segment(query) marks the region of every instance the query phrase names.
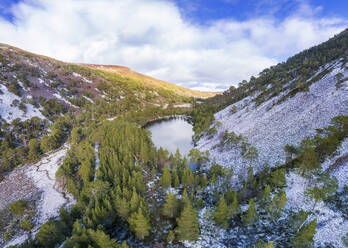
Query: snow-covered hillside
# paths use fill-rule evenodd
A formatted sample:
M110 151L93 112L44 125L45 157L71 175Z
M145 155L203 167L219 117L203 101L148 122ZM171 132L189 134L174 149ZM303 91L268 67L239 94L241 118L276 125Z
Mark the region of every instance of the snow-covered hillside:
M310 86L309 92L299 92L293 97L279 104L275 104L280 98L289 92L285 91L278 96L271 99L258 106L252 101L256 96L246 98L234 104L229 106L214 115L217 122L221 122L221 126L217 127L218 133L211 139L204 137L198 142L198 148L203 151L210 150L211 158L215 158L218 163L223 166L233 166L236 174L245 172L243 169L248 161L243 160L238 149L226 149L222 151L217 147L220 141L221 135L218 135L225 131L241 134L246 137L249 143L257 148L259 155L253 166L255 171L266 163L272 166L285 161L286 155L283 148L287 144L297 146L305 137L312 137L315 133L317 128L323 128L328 126L332 118L338 115L348 115L348 81L345 81L340 88L335 87L337 83L336 74L342 73L345 79L348 75L348 69L339 62L335 62L325 66L328 68L333 67L332 71ZM230 111L235 106L238 111L232 115Z
M348 115L348 68L339 60L324 66L330 71L324 77L310 85L308 92L301 92L281 103L277 103L282 97L288 94L290 90L285 90L275 97L257 106L253 100L261 93L250 96L225 108L215 114L215 122L211 125L219 131L214 137L204 136L198 141L198 148L202 151L209 150L211 159L215 159L220 165L233 168L235 173L232 182L236 186L240 186L239 180L246 174L246 168L252 163L243 158L240 148L221 148L220 142L225 131L241 134L251 145L257 148L259 156L253 163L254 171L261 170L266 163L273 167L283 164L287 158L283 147L287 144L297 146L306 138L312 138L316 133L316 129L329 126L332 118L339 115ZM332 157L327 158L322 165L322 170L327 171L338 179L338 190L335 197L335 201L321 201L315 205L313 201L309 200L305 193L306 187L312 187L315 181L301 176L295 169L286 173L287 188L285 188L287 200L285 216L292 212L297 212L302 209L310 212L307 222L317 218L317 227L314 239L316 247L343 247L342 238L348 231L348 222L346 218L345 208L337 207L337 202L345 202L346 195L344 187L348 185L348 139L345 139ZM338 74L345 79L338 87ZM215 242L216 247L224 247ZM323 71L319 70L317 74Z
M34 220L34 227L30 232L35 235L38 231L41 225L50 219L58 216L61 207L66 207L74 202L73 196L59 188L57 184L55 174L66 154L68 147L63 147L57 151L53 152L35 164L24 166L10 173L0 184L0 210L3 208L8 206L9 204L22 198L28 200L33 200L37 201L36 206L37 210ZM18 233L7 243L5 247L12 245L20 244L28 238L29 232L25 232L21 233Z
M343 217L344 210L336 208L324 202L319 202L315 207L309 219L317 218L318 224L316 235L314 237L316 244L325 247L326 243L333 245L336 247L345 247L342 243L341 238L347 233L348 227L348 220ZM305 189L312 186L312 182L296 173L290 172L287 176L287 181L288 185L286 192L288 200L287 205L287 209L298 210L302 209L307 211L311 211L314 205L314 201L309 201L305 196ZM343 191L344 187L348 185L348 161L342 161L342 163L337 163L338 159L348 156L348 138L341 145L337 152L336 156L327 159L323 164L323 170L327 169L332 165L336 163L338 166L330 171L331 175L334 175L338 180L338 191L339 193Z
M3 85L0 84L0 89L3 94L0 94L0 117L2 117L5 121L9 123L15 119L18 118L22 120L23 121L29 119L33 117L38 117L41 119L45 119L40 110L31 104L27 103L25 105L25 111L21 110L19 107L14 105L14 101L16 101L20 102L22 98L8 91L7 87Z

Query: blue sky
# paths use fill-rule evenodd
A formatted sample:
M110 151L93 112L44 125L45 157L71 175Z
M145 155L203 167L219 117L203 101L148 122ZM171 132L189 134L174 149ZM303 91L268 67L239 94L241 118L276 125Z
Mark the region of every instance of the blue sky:
M179 7L186 18L194 22L204 24L213 20L220 19L231 18L239 20L244 20L258 16L270 15L281 20L287 17L298 9L301 4L305 3L314 8L320 7L319 15L327 17L348 17L348 0L317 0L305 1L283 0L174 0Z
M308 5L321 8L320 13L321 16L330 17L343 17L348 18L348 0L317 0L305 1L283 0L173 0L179 8L182 14L187 20L204 25L205 24L218 19L222 19L231 18L239 20L245 20L252 17L263 15L271 15L279 19L283 19L296 10L302 2L306 2ZM13 16L9 10L12 5L24 0L0 0L0 15L10 21L13 21Z
M301 51L326 40L348 27L348 0L342 0L188 0L43 0L0 0L0 42L16 46L29 51L53 57L68 62L76 62L123 65L157 78L192 88L204 90L223 90L257 74L265 68L283 61Z

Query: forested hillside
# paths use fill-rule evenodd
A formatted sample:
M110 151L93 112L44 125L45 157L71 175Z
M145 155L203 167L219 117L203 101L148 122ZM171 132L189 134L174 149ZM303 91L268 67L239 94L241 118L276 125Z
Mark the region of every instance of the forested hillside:
M111 70L64 63L24 53L7 46L1 48L3 77L1 86L5 96L17 96L18 103L34 110L27 113L27 119L13 119L9 109L18 106L11 103L1 121L1 153L3 178L0 182L0 234L0 245L10 247L95 247L99 248L114 247L254 247L261 248L284 247L345 247L348 243L348 185L348 29L328 41L291 57L285 62L264 70L258 76L240 83L238 88L232 87L222 94L205 100L191 98L178 93L170 87L148 88L141 79L123 77ZM160 117L177 114L191 115L195 134L193 138L196 144L187 157L183 157L178 149L174 155L162 148L155 148L149 131L141 127L149 121ZM33 94L32 103L22 100ZM48 95L40 99L41 91ZM9 60L14 53L18 58Z
M137 115L136 121L142 126L148 119L152 119L156 117L191 112L192 96L200 96L202 93L180 87L174 87L170 88L168 83L158 81L156 85L144 82L140 80L122 75L81 65L65 63L46 57L30 53L1 43L0 50L0 150L0 176L15 167L26 162L36 161L38 154L60 147L66 140L72 128L81 125L88 125L92 122L125 114L132 118L137 111L145 111L146 113Z

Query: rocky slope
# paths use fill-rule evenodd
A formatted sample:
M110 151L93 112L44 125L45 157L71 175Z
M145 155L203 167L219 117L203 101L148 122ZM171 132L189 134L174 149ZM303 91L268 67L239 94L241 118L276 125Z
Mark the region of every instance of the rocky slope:
M314 83L309 87L309 91L301 92L281 103L277 102L291 91L286 89L277 96L257 106L254 101L261 92L257 92L254 96L247 97L242 100L223 109L215 114L215 122L212 126L216 126L217 134L211 138L207 136L201 139L198 143L199 150L209 150L212 158L215 158L218 163L225 166L233 165L234 169L237 174L244 173L248 161L242 158L240 154L240 149L225 149L221 151L219 144L221 140L221 135L225 130L239 134L246 138L249 143L257 148L259 156L254 162L253 166L256 172L267 163L271 166L284 163L286 158L286 153L283 147L288 144L298 146L303 139L309 137L313 137L316 133L316 129L327 127L333 117L348 114L348 69L347 64L343 63L339 60L326 65L316 73L320 73L325 68L330 68L330 72ZM338 81L336 76L341 73L345 79L338 88ZM236 112L232 114L231 108L234 108ZM215 125L218 121L222 125Z
M317 219L316 233L314 237L315 247L345 247L342 238L346 235L348 226L347 211L346 205L341 203L347 201L348 174L347 145L348 139L345 138L337 150L322 163L319 174L326 172L337 178L338 188L334 196L330 200L322 201L317 204L306 195L305 191L314 185L323 185L316 179L305 177L295 169L285 167L290 158L284 148L287 144L293 147L299 147L304 139L312 139L318 134L318 130L328 127L335 116L348 116L348 80L347 45L347 37L339 46L332 48L332 53L340 49L345 52L339 53L335 59L320 66L308 76L304 78L293 70L301 71L301 67L287 72L288 75L292 75L290 80L278 84L278 91L272 80L265 80L265 86L253 91L253 79L248 83L244 82L245 96L236 101L231 100L234 96L229 92L224 93L224 102L220 104L223 108L214 114L214 120L197 143L198 150L210 152L210 159L227 168L232 168L234 172L232 183L235 189L241 188L243 184L247 179L247 170L250 165L256 175L268 166L275 168L279 166L286 169L286 179L287 183L284 189L287 197L286 209L279 223L287 218L290 212L304 210L310 212L308 221ZM201 238L200 244L211 244L212 232L219 233L214 247L226 247L225 239L236 239L234 232L239 232L237 227L227 232L205 229L206 236ZM243 151L241 143L227 147L222 144L226 133L233 133L240 136L248 147L255 147L258 155L248 158ZM272 70L277 71L281 67L291 67L288 62L264 71L261 77L272 77ZM267 235L267 240L277 240L283 237L275 235L270 231ZM313 50L308 50L294 57L294 61L302 54L307 54L309 59ZM327 42L317 48L321 49L329 47ZM244 247L242 234L240 240L240 247ZM347 36L347 30L338 37ZM300 86L294 86L296 81L300 81ZM244 242L247 242L248 237L246 233ZM201 216L200 220L204 223L205 219ZM205 168L209 168L212 164L207 164ZM191 247L198 247L196 243ZM230 100L233 104L227 104ZM270 222L268 226L274 226ZM302 59L307 60L305 55Z

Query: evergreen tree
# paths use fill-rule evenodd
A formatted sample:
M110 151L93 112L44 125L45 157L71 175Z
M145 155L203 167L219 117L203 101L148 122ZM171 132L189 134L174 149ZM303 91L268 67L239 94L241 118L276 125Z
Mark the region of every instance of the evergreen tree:
M299 167L302 169L302 174L306 173L308 171L320 168L320 164L316 153L315 150L315 146L313 142L310 140L306 139L302 141L301 146L301 150Z
M178 225L176 231L179 240L183 240L192 241L197 240L199 235L200 230L199 229L199 224L197 220L197 214L195 210L193 208L191 203L189 202L190 203L186 204L179 218L177 218L177 223Z
M171 175L169 170L167 166L165 164L164 168L163 173L160 179L160 185L164 188L169 188L171 185Z
M274 247L274 243L272 241L268 242L257 241L255 245L256 248L272 248Z
M172 183L173 187L178 187L180 184L179 178L177 172L176 168L173 168L172 173Z
M47 248L53 247L60 242L62 242L64 238L64 235L61 230L58 224L54 222L50 221L42 225L39 231L36 236L37 241L38 239L39 244L43 246L44 247L49 247Z
M291 215L290 224L291 226L294 231L298 232L307 219L309 214L307 211L301 210L300 211L292 216Z
M129 219L129 222L131 230L135 232L136 237L140 239L143 239L150 234L151 226L147 217L144 216L143 211L140 207L138 210L138 211L132 214Z
M95 231L91 229L88 229L87 231L88 237L89 235L90 243L96 248L115 248L119 247L115 239L111 239L109 235L105 234L102 230L97 230Z
M314 204L313 209L314 211L316 204L320 201L325 200L331 195L336 192L336 191L338 187L337 178L334 177L330 178L330 175L326 173L320 177L318 181L322 183L322 186L318 186L316 185L310 188L307 188L305 192L306 196L310 198L312 200L314 200Z
M206 174L204 173L200 178L200 184L202 187L206 187L208 184L208 180Z
M117 211L119 215L123 220L127 220L127 219L129 215L129 211L130 207L128 202L126 198L121 198L121 199L117 204Z
M249 207L247 211L243 217L243 223L246 225L250 225L254 224L257 219L257 213L254 199L252 197L249 201Z
M286 169L279 169L277 170L276 170L270 174L270 183L275 187L282 187L286 185L285 170Z
M291 241L293 246L296 248L303 248L312 247L314 243L314 241L313 239L316 232L317 220L318 219L315 219L307 225L303 226L296 235Z
M263 208L267 208L271 201L271 194L270 196L271 189L269 185L267 185L264 190L261 194L259 198L259 202L260 204Z
M273 218L275 219L279 218L281 210L285 207L287 200L286 195L287 194L283 191L273 197L271 204L269 206L268 212L272 214Z
M183 209L187 204L191 204L190 199L188 196L188 194L186 188L185 188L182 194L180 201L181 209Z
M36 140L38 139L30 139L29 144L29 151L28 156L29 160L33 161L39 158L41 153L40 147L40 143Z
M189 166L187 162L186 157L184 159L184 171L182 177L182 182L185 186L189 187L193 186L194 182L194 176L192 171Z
M167 243L171 244L175 239L175 235L173 231L171 230L168 234L167 239Z
M230 187L226 192L224 196L227 204L229 205L231 204L233 200L233 196L234 194L232 190L231 189Z
M167 217L169 218L173 218L176 217L179 209L179 205L178 203L177 196L176 195L172 193L168 193L165 198L166 203L164 205L162 210L162 214Z
M237 192L235 191L234 190L232 198L232 202L229 208L229 210L228 214L229 218L232 218L240 212L240 209L237 196Z
M224 198L224 195L222 195L222 196L218 203L216 208L213 213L213 218L216 224L220 226L225 229L228 227L228 210L227 205Z
M152 167L151 174L153 179L154 178L155 178L157 172L155 167Z
M130 210L131 212L135 212L138 209L139 205L139 198L137 193L134 187L133 190L133 191L130 203Z
M77 144L81 141L82 137L82 129L77 127L74 127L71 131L71 140L73 144Z

